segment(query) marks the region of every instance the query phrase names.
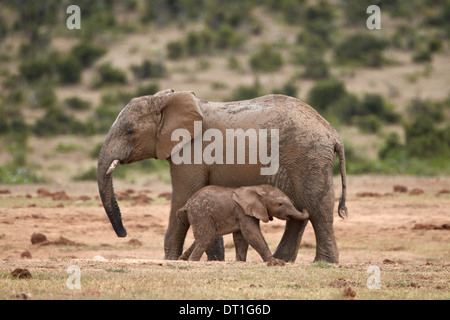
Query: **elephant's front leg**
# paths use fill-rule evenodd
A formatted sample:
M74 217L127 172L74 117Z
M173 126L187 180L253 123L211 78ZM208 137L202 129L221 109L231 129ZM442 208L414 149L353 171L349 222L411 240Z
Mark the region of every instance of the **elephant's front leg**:
M177 260L181 255L183 250L183 246L184 242L189 226L182 224L176 216L176 212L184 205L172 201L171 209L169 219L169 224L165 234L164 245L165 256L164 259L169 260Z
M304 230L309 220L301 221L292 219L286 221L286 225L284 233L280 242L273 256L278 259L284 260L286 262L294 262L297 256L300 244Z
M177 260L182 253L184 242L189 226L183 225L176 216L176 212L183 207L193 194L208 184L208 171L206 167L202 165L197 165L191 164L187 165L183 164L176 165L169 161L171 167L172 189L172 199L169 220L169 224L165 236L164 244L165 260ZM224 250L223 239L221 236L220 239L216 239L206 251L209 260L224 260Z

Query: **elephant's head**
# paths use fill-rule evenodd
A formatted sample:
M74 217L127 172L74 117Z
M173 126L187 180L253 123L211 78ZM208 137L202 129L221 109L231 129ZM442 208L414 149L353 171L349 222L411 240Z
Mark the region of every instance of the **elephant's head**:
M290 199L278 188L267 185L259 185L261 186L242 187L235 190L232 195L234 200L243 210L245 214L255 217L263 222L267 222L275 217L276 217L282 220L294 219L299 220L306 220L309 218L309 214L304 209L304 212L297 210Z
M168 159L171 155L174 148L180 142L171 140L172 131L179 128L187 129L194 139L194 121L201 121L203 117L193 92L175 92L171 89L162 91L150 96L145 96L132 99L122 110L113 124L100 151L97 168L98 186L101 199L106 212L116 233L120 237L126 237L126 232L122 223L121 213L114 194L112 177L115 167L119 164L125 164L149 158Z

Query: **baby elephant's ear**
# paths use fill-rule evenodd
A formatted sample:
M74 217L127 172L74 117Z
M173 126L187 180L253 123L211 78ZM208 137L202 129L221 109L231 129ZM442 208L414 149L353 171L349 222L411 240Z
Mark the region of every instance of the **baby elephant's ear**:
M269 221L269 217L266 206L262 201L262 195L258 192L260 188L254 187L242 187L235 190L232 195L233 199L243 210L246 215L252 216L262 221L267 223Z

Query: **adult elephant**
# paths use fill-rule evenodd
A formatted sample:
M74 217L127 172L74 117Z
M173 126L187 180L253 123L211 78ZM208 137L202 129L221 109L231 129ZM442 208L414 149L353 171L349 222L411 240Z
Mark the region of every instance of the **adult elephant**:
M169 222L164 241L165 259L178 259L181 254L188 227L180 223L176 213L196 191L207 185L234 187L268 184L279 188L291 199L298 210L307 209L316 237L316 252L315 261L338 263L338 251L333 228L334 191L333 184L333 168L336 152L339 156L342 184L342 196L339 201L338 212L341 217L346 217L347 211L345 205L346 183L344 148L342 141L333 127L312 108L298 99L282 95L268 95L250 100L224 103L210 102L196 98L192 92L175 92L170 89L152 95L135 98L121 111L107 136L100 152L97 170L99 191L104 208L117 235L124 238L127 233L122 224L121 213L113 191L112 173L117 164L126 164L149 158L155 158L169 161L172 181L172 198ZM307 221L288 220L281 241L273 257L287 261L295 261ZM272 172L262 174L268 163L249 158L251 149L238 162L239 149L228 140L230 132L235 134L232 139L241 139L247 135L249 146L253 142L248 132L258 132L259 150L265 145L272 153ZM217 241L207 253L209 258L223 259L223 242ZM215 146L223 146L224 150L215 149L215 161L201 158L207 147L211 155L212 135L207 133L215 133ZM180 136L171 136L178 129L186 133L180 143ZM180 156L189 157L189 151L192 161L179 162ZM274 134L269 144L268 132L279 134L277 138ZM217 159L222 153L223 161ZM277 149L271 147L278 142Z

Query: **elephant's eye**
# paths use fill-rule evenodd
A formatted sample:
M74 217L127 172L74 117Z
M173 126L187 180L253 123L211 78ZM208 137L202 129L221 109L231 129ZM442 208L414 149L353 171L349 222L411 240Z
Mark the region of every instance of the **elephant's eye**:
M134 130L130 129L129 129L127 130L126 131L126 135L130 135L134 134Z
M278 205L281 206L284 204L280 202L279 201Z

